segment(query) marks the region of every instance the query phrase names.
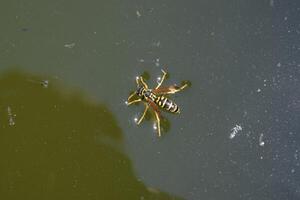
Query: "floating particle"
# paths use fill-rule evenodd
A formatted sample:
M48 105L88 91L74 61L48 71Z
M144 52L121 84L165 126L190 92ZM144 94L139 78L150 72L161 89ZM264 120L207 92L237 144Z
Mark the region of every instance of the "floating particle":
M28 79L28 81L36 84L39 84L45 88L48 88L49 84L49 81L47 80L36 80Z
M75 45L75 43L68 43L70 44L65 44L64 47L69 48L73 48Z
M153 42L152 42L151 46L156 47L160 47L161 43L160 41L155 41Z
M137 18L140 18L142 16L140 12L137 10L136 12Z
M263 140L263 134L261 134L259 138L259 144L260 146L264 146L265 144L265 142Z
M160 65L160 59L158 57L155 61L155 64L158 68Z
M41 84L44 88L48 88L49 82L48 80L43 80L42 79Z
M233 139L239 131L242 131L242 127L240 125L236 124L234 128L231 129L232 131L229 137L231 139Z
M14 119L16 115L13 114L10 106L7 107L8 118L8 122L10 126L14 126L15 124L15 120Z
M259 89L258 87L257 92L260 93L261 91L260 87Z
M296 159L297 161L299 157L299 153L298 155L299 152L298 149L297 149L294 154L295 161Z

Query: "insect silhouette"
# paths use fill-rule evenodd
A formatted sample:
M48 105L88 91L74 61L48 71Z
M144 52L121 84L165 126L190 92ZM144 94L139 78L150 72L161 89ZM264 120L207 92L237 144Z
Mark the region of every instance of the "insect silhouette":
M181 86L173 85L166 87L162 87L162 83L166 78L167 74L163 69L162 71L163 75L157 86L153 89L150 89L144 80L142 76L136 77L137 90L130 95L127 100L127 104L128 106L135 103L143 102L145 106L145 109L141 117L137 120L137 124L140 124L144 118L149 108L150 108L154 111L157 123L157 129L158 135L160 138L161 134L160 122L161 118L160 109L171 113L178 114L180 113L180 109L177 104L168 98L167 95L176 93L184 89L188 86L188 83L185 83ZM134 95L138 98L133 99Z

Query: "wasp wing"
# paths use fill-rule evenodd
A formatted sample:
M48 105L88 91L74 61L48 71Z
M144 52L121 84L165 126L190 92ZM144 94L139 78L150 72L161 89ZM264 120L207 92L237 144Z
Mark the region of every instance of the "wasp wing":
M180 87L176 85L171 85L173 86L165 87L160 87L156 89L151 90L154 92L152 93L164 95L165 94L173 94L181 90L181 87Z

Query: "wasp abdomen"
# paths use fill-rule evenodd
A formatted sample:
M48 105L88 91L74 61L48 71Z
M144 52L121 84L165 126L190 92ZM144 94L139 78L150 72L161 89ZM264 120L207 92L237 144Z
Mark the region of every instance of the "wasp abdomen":
M179 107L172 101L164 96L158 96L155 101L156 104L163 109L173 113L179 113L180 111Z

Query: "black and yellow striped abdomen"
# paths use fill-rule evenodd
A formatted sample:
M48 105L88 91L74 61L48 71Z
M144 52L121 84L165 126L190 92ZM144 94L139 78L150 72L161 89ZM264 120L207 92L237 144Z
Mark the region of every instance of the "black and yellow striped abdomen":
M166 97L167 96L162 95L158 95L152 92L152 90L146 89L142 87L137 90L137 94L144 100L148 101L152 101L154 103L160 108L166 111L173 113L180 113L180 110L176 103L175 103L171 100Z
M144 90L144 98L150 100L155 103L158 107L166 111L168 111L172 113L180 113L180 110L178 106L173 101L162 95L157 95L151 91L149 90Z
M156 106L157 105L164 110L174 113L180 113L180 110L178 106L173 101L162 95L163 96L157 96L154 102L155 102Z

